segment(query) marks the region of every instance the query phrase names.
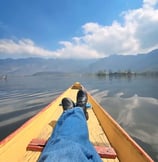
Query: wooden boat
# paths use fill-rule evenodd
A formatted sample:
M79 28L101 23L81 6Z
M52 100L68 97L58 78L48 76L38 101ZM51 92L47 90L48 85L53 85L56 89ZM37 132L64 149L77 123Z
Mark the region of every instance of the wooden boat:
M83 88L81 84L77 82L69 88L67 90L51 103L28 121L18 129L10 135L0 142L0 162L24 162L26 161L33 162L37 161L41 153L40 151L33 151L27 150L28 145L32 139L42 139L47 140L49 137L55 124L59 117L62 113L62 108L60 104L63 97L69 97L75 101L78 89ZM88 109L89 116L89 120L87 121L89 132L90 142L91 140L92 144L100 146L113 147L117 155L117 158L101 158L105 162L151 162L153 161L149 155L135 142L131 138L116 122L95 100L88 92L88 101L92 106L92 108Z

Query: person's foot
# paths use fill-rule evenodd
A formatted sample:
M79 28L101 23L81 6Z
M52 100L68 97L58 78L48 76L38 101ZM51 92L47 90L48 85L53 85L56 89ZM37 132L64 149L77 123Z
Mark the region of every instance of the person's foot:
M82 90L79 90L77 94L76 105L77 106L78 106L82 108L83 108L84 113L87 120L88 120L89 117L88 114L86 106L88 99L88 97L86 91Z
M66 111L64 110L72 109L75 105L73 101L69 98L63 98L62 101L63 110Z

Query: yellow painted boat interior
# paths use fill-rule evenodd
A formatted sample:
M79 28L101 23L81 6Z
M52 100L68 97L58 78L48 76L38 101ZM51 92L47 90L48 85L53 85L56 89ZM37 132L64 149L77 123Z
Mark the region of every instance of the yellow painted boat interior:
M78 82L69 88L61 95L54 101L41 111L35 116L28 121L17 130L9 136L3 140L0 144L0 162L36 162L40 156L40 152L36 151L27 151L26 148L31 140L34 138L43 139L47 140L52 132L57 120L63 112L62 108L60 104L63 97L68 97L75 101L76 101L76 95L78 91L82 86ZM105 162L120 162L118 161L125 162L151 162L152 160L126 133L111 117L94 99L89 93L88 96L88 101L93 107L88 109L89 116L89 120L87 121L89 132L90 141L91 141L93 145L112 146L115 150L117 154L117 158L111 159L101 158Z

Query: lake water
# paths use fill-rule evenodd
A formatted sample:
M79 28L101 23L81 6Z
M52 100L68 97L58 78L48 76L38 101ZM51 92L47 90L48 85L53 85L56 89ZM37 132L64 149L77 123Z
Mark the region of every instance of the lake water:
M111 115L130 135L135 140L141 145L155 161L158 161L158 122L157 118L158 114L158 77L152 77L134 76L130 78L121 78L115 77L111 78L107 77L99 77L92 75L63 74L62 74L57 75L29 76L10 76L5 80L0 80L0 138L1 140L13 131L48 104L59 95L66 89L71 86L74 82L78 81L82 83L91 94Z

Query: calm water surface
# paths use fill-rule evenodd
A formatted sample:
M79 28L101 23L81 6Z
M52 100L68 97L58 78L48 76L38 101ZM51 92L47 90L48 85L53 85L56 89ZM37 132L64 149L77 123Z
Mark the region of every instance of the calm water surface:
M81 82L86 88L94 97L112 116L130 135L135 140L149 153L155 161L158 161L158 122L157 118L158 114L158 77L146 77L138 76L130 78L119 78L99 77L88 75L63 74L61 75L30 76L9 76L6 81L0 79L0 137L1 141L4 138L31 117L38 112L71 85L77 81Z

